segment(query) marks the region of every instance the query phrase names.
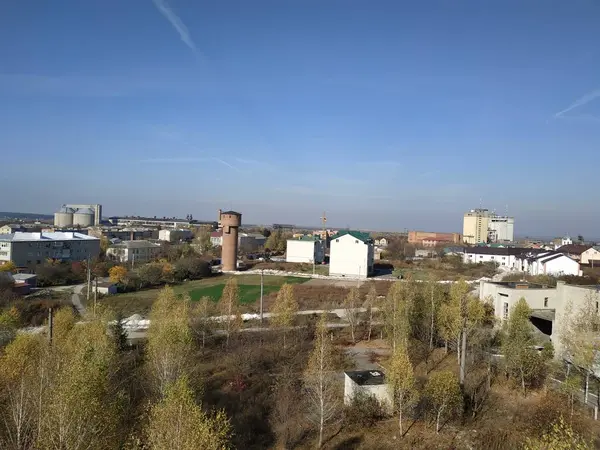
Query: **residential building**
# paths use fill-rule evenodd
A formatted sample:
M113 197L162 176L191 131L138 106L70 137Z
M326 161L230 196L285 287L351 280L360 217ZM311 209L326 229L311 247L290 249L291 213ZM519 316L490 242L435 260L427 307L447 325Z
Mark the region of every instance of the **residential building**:
M408 231L408 243L416 245L421 245L427 247L433 247L440 244L448 244L446 243L458 244L462 241L462 237L460 233L445 233L435 232L413 231Z
M564 354L561 339L567 317L567 312L570 307L575 312L591 300L597 309L600 302L599 286L577 286L567 285L564 281L559 281L556 287L552 287L523 282L494 282L480 281L479 298L493 303L495 315L499 320L499 326L508 318L512 309L520 298L524 298L532 310L531 321L539 332L540 337L545 337L553 343L556 357L562 358Z
M385 376L383 372L379 370L367 370L363 371L348 371L344 372L344 405L351 405L356 396L362 394L374 397L386 411L391 412L393 408L393 404L391 394L389 387L385 382Z
M158 239L162 241L171 242L177 242L181 240L189 240L194 237L193 232L189 229L162 229L164 230L159 230L158 235Z
M357 231L346 230L340 232L331 238L330 245L330 275L346 276L356 278L366 278L373 273L374 259L374 242L369 234Z
M8 224L1 227L0 228L0 235L3 234L9 234L17 232L22 232L26 231L26 228L21 224Z
M436 257L437 255L435 251L431 249L416 249L415 252L415 258L429 258Z
M581 255L581 264L586 264L591 265L596 267L600 267L600 246L596 245L596 246L591 247L585 251Z
M591 245L577 244L567 244L569 245L564 245L556 249L556 253L557 252L564 254L580 262L584 253L592 247Z
M463 263L476 263L493 262L501 266L513 267L517 256L531 250L532 249L503 247L495 247L478 246L474 247L469 247L464 249L463 258Z
M287 239L286 256L286 262L305 263L311 263L319 264L324 261L326 248L326 241L316 236L304 236L298 239Z
M524 272L530 275L550 275L554 276L569 275L573 275L577 276L581 274L580 265L577 261L564 254L553 251L528 249L528 251L516 256L513 265L513 269L519 271Z
M150 228L140 227L93 227L86 230L88 235L98 237L105 237L110 240L137 240L158 239L158 234L159 230Z
M0 235L0 263L11 261L18 267L24 267L42 263L47 259L52 259L68 261L79 261L98 256L100 249L100 239L76 232L55 232L51 233L35 232L18 232Z
M387 247L387 246L389 242L385 237L382 237L382 238L374 240L374 245L380 247Z
M159 256L161 249L161 245L144 240L137 240L135 241L125 241L111 246L107 249L106 254L108 258L124 263L138 264L139 263L146 263L154 260Z
M211 243L213 247L217 247L222 246L223 236L223 234L221 230L217 231L212 232L210 237Z
M510 242L514 241L514 217L500 216L486 209L474 209L464 214L463 225L463 241L468 244L474 244L492 242Z

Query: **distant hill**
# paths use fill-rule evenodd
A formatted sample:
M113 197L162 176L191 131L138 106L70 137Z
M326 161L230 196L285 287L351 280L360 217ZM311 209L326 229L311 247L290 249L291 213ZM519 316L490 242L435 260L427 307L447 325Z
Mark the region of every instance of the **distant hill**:
M49 220L53 219L53 215L46 214L32 213L7 212L0 211L0 221L15 220L24 220L28 221L35 220Z

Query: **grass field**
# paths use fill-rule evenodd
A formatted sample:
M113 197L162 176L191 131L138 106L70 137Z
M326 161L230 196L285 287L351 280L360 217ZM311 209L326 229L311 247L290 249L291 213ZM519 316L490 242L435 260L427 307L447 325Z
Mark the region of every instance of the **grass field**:
M257 284L248 284L248 281L255 281L253 280L238 280L238 284L240 292L240 303L247 304L255 302L260 297L260 282ZM308 279L299 277L265 277L264 288L264 295L274 292L277 292L283 283L293 284L304 283ZM215 302L221 297L225 284L224 282L219 284L197 288L189 291L190 297L194 302L205 296L211 297Z
M103 297L101 303L126 316L136 313L146 316L161 289L146 290ZM216 301L220 298L225 284L231 276L224 275L181 283L172 287L177 294L189 293L192 300L198 301L202 296L209 296ZM253 303L260 297L260 275L235 275L240 291L240 303L248 305ZM264 295L275 292L285 283L296 284L307 282L308 278L281 276L264 276Z

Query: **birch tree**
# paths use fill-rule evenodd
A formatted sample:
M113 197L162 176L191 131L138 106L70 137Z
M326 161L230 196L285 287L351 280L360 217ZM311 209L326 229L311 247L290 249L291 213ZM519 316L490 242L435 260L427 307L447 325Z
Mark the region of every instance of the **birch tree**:
M345 299L343 304L344 308L345 317L348 322L350 326L352 342L354 343L356 342L355 333L359 320L360 313L359 313L358 309L360 306L360 293L357 287L352 287L348 293Z
M417 398L415 388L415 379L412 365L410 361L406 347L403 345L398 345L392 355L387 372L387 379L393 404L393 409L398 415L398 423L400 435L403 436L403 416L413 405Z
M314 347L309 359L307 368L304 374L304 388L308 404L308 419L318 427L318 448L322 448L325 427L327 423L338 417L340 408L340 383L337 379L332 360L333 352L333 347L328 335L326 323L327 314L323 313L318 322L315 333Z
M525 299L521 298L515 305L510 312L508 320L504 324L503 329L502 346L507 372L520 381L523 395L526 391L526 385L534 381L540 374L543 367L543 360L534 346L535 342L529 318L531 314L531 310L528 305Z
M434 372L429 378L425 388L425 394L433 410L436 424L436 433L438 433L443 423L442 421L451 416L451 414L460 410L462 406L462 396L459 383L455 375L449 371Z
M186 377L184 376L179 378L166 389L164 397L151 409L147 431L147 449L152 450L174 449L181 450L224 450L230 448L229 442L231 433L231 427L228 419L224 412L220 411L211 416L203 412L200 406L195 402L193 394Z
M164 396L167 386L182 376L189 374L193 349L192 332L190 326L190 309L189 300L178 298L172 288L166 286L161 291L150 312L150 327L148 331L147 356L147 365L150 376L159 395Z
M371 285L367 294L365 300L363 307L366 309L367 321L367 340L370 341L372 333L374 319L375 315L374 312L374 308L377 308L379 305L377 292L375 284L371 283Z
M226 346L230 345L229 344L231 334L238 331L241 327L243 322L241 317L239 305L239 289L236 278L232 277L226 282L219 304L220 312L223 317L222 318L226 335Z
M597 293L590 292L584 299L582 303L575 308L572 301L568 302L565 309L564 320L561 336L561 342L564 348L563 357L569 361L583 372L585 377L585 386L584 390L585 400L587 404L589 392L589 379L598 363L600 347L600 314L596 305L600 302L600 297Z
M568 423L567 424L562 417L552 426L552 429L545 433L538 439L528 438L524 446L524 450L590 450L594 447L592 442L588 442L576 433Z
M6 348L0 360L0 408L4 432L0 434L0 447L7 449L32 449L36 440L41 402L39 385L40 381L40 370L43 366L46 347L46 343L41 336L25 334L19 334Z
M195 320L194 325L194 329L200 336L202 343L202 348L205 347L207 337L211 334L214 328L214 322L212 318L215 310L215 305L211 298L207 296L204 296L196 303L192 311L193 316Z
M393 283L389 290L384 303L382 314L384 318L384 326L386 331L386 335L393 349L399 344L408 345L408 340L411 334L410 317L415 291L414 283L410 281L398 281Z
M272 313L271 322L273 326L282 330L283 334L283 348L286 349L286 340L287 330L293 326L298 309L298 305L295 299L293 285L285 283L280 289L277 296Z

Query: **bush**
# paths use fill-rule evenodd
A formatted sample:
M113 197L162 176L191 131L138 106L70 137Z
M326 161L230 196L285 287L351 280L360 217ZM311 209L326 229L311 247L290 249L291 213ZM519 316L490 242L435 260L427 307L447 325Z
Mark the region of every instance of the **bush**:
M194 279L208 277L212 273L208 262L196 257L187 257L179 259L175 262L173 270L173 276L175 280L182 281L185 279Z
M54 286L59 285L83 283L85 279L85 270L82 270L80 266L75 266L75 272L73 269L73 265L68 263L48 263L36 266L35 271L37 278L37 283L39 287Z
M385 410L377 399L372 395L359 391L355 395L350 405L345 407L343 416L344 426L353 427L362 429L374 426L379 421L387 417Z
M163 268L162 264L156 263L150 263L139 267L136 272L139 278L141 286L156 286L162 283L163 272Z

